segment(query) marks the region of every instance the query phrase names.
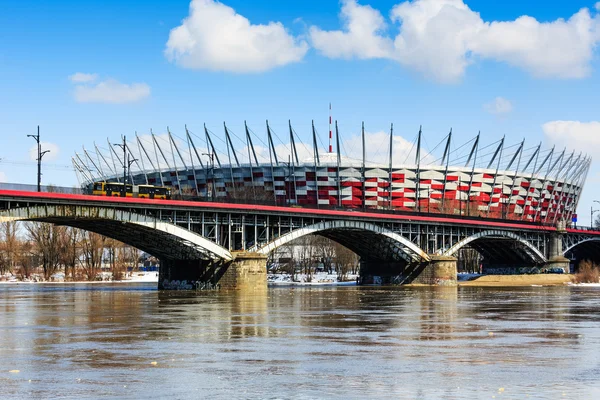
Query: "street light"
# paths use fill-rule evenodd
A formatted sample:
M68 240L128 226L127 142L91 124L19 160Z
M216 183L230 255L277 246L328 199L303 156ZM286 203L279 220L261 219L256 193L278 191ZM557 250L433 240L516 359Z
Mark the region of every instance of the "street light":
M38 150L38 156L37 160L38 164L37 183L37 191L41 193L41 165L42 157L47 153L51 151L49 150L41 151L40 134L40 129L38 124L37 131L37 135L27 135L27 137L32 137L35 141L36 139Z
M202 155L206 155L210 159L211 165L211 187L210 196L211 200L213 200L214 180L214 153L210 152L212 153L202 153ZM209 177L208 176L208 162L206 165L205 180L206 178L206 189L207 193L206 195L207 199L209 197L208 184Z
M139 160L135 158L131 158L130 160L130 154L128 154L127 157L127 164L128 170L127 177L131 177L131 170L130 172L131 166L134 162L135 162ZM132 184L134 183L132 178Z
M128 161L127 154L126 138L127 137L123 136L123 143L121 144L113 144L113 146L118 146L122 148L123 150L123 186L121 194L121 197L126 197L126 188L128 164L127 159Z

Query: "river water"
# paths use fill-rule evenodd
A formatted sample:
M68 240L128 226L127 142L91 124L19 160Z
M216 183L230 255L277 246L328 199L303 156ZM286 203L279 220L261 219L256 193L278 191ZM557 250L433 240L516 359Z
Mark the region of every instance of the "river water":
M63 285L21 284L0 286L0 399L50 398L189 399L362 399L366 398L425 399L600 399L600 288L584 287L472 288L275 287L260 293L216 292L191 293L157 292L152 284L83 284Z

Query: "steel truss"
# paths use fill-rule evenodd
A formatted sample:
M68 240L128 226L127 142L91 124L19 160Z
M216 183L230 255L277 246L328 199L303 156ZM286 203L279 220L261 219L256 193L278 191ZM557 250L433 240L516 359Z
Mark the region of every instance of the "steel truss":
M365 259L393 260L409 262L414 261L414 254L407 250L407 246L382 234L354 227L350 222L361 222L376 225L383 232L398 235L428 255L444 255L453 247L470 238L477 236L477 240L464 245L475 249L489 260L519 263L540 263L540 254L548 259L550 235L557 233L553 229L541 230L522 228L489 229L485 226L469 226L466 220L462 223L446 223L388 219L380 213L376 219L363 216L334 215L326 216L301 214L290 208L282 208L278 211L268 211L226 210L213 208L209 205L194 207L184 206L166 207L158 203L146 204L123 204L94 201L71 201L47 199L13 199L0 196L0 216L15 215L16 210L27 218L27 210L46 209L45 221L79 227L109 236L143 249L161 251L162 243L172 239L155 230L126 223L126 221L155 220L174 225L194 233L231 252L242 251L255 251L284 236L301 229L329 221L349 221L348 227L340 227L314 232L347 246ZM578 232L563 235L563 249L566 253L581 244L591 242L600 249L600 236L595 232L586 233ZM207 258L202 249L178 239L181 247L168 257ZM54 217L51 210L69 206L70 211ZM108 221L106 215L118 215L120 219L115 223ZM194 247L193 252L185 247Z

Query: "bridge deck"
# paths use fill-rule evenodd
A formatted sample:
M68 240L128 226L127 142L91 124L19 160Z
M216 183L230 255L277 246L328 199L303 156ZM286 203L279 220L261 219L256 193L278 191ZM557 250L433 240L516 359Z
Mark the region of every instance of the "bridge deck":
M316 217L320 216L369 220L398 222L402 221L419 222L433 224L455 224L464 226L498 228L548 232L556 230L554 226L522 221L509 221L469 216L444 216L437 214L418 213L398 211L394 212L379 210L366 211L321 209L277 206L248 204L237 204L214 202L128 198L56 193L0 190L0 200L58 203L63 204L67 203L87 205L92 204L106 206L138 207L174 209L215 210L239 213L253 213ZM588 235L600 235L599 230L567 228L568 233L580 233Z

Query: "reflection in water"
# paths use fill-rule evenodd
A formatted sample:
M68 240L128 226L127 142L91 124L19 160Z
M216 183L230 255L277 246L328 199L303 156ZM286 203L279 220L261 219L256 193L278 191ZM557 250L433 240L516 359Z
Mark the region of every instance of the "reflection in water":
M291 287L273 288L260 292L156 292L151 285L0 285L0 393L2 398L99 398L267 398L351 398L460 399L483 398L598 398L597 378L600 367L600 307L597 288L562 287L544 288L387 288L376 287L304 288Z

